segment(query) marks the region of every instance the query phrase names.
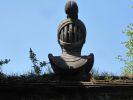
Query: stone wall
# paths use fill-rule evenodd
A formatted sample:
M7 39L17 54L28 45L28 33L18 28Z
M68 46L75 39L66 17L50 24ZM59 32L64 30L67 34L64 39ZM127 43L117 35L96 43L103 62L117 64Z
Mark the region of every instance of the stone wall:
M29 83L17 84L19 83L13 84L1 84L0 87L0 100L133 100L133 82L127 83L114 83L108 82L100 83L82 82L45 82L43 83Z

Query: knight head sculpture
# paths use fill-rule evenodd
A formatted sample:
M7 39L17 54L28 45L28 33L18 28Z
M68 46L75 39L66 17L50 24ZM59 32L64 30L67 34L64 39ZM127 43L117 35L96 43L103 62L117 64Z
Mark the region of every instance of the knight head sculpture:
M63 20L60 24L58 28L57 34L58 40L58 42L62 50L62 55L60 56L54 56L51 54L48 55L52 67L55 73L56 74L60 76L67 77L69 81L70 77L74 76L74 79L76 79L76 78L81 80L85 77L88 77L90 71L93 65L94 59L93 53L88 56L81 56L81 51L84 44L86 40L86 28L84 24L81 20L78 19L78 7L76 2L72 0L70 0L66 3L65 10L65 11L67 15L67 19Z
M64 53L66 57L66 54L77 55L75 56L80 56L82 47L85 42L86 38L86 29L84 23L80 20L78 18L78 7L75 1L71 1L67 2L67 3L65 7L65 11L67 15L67 19L61 22L58 28L58 41L62 49L63 55L64 57Z

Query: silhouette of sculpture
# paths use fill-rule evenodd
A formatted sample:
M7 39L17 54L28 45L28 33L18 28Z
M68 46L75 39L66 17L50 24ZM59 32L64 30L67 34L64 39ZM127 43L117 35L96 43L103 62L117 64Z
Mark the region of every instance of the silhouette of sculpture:
M54 69L55 74L61 77L61 79L70 80L88 80L90 75L89 73L92 68L94 61L94 56L95 55L91 54L87 56L81 56L81 50L86 40L86 28L84 24L81 20L78 19L78 7L76 2L72 0L70 0L66 3L65 10L65 11L67 15L67 19L63 20L60 24L58 28L58 35L57 33L58 38L58 42L62 50L62 55L60 56L54 56L51 54L48 55L53 71Z

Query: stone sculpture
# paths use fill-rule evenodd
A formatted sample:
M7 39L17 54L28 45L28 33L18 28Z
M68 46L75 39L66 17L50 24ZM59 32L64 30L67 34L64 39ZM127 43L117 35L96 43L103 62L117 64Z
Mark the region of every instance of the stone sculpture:
M51 54L48 55L52 68L57 76L58 76L62 79L69 80L88 80L90 75L89 73L92 68L94 61L94 56L95 55L91 54L87 56L81 56L81 50L86 40L86 28L84 24L81 20L78 19L78 7L76 2L72 0L70 0L66 3L65 10L65 11L67 15L67 19L63 20L60 24L58 28L58 32L57 36L58 38L58 42L62 50L62 55L60 56L54 56Z

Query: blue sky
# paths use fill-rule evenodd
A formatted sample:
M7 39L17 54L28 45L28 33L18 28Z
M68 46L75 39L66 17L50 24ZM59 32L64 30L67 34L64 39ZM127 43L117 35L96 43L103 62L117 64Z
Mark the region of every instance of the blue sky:
M64 7L67 1L68 0L10 0L0 0L0 59L8 58L12 61L7 65L2 66L3 72L8 74L17 73L24 73L32 70L31 66L32 64L29 58L29 50L31 47L37 55L38 59L48 61L47 54L51 53L54 55L61 55L61 49L57 41L57 28L59 24L62 20L66 18L64 11ZM95 57L95 61L94 68L98 69L101 72L105 71L112 72L115 74L120 74L120 70L124 63L119 62L115 57L120 54L124 54L126 50L120 43L121 41L125 41L127 38L122 32L126 27L129 23L133 22L133 9L131 9L133 2L132 0L76 0L79 7L79 17L85 24L87 29L87 33L86 42L82 50L82 55L87 55L90 53L94 53Z

